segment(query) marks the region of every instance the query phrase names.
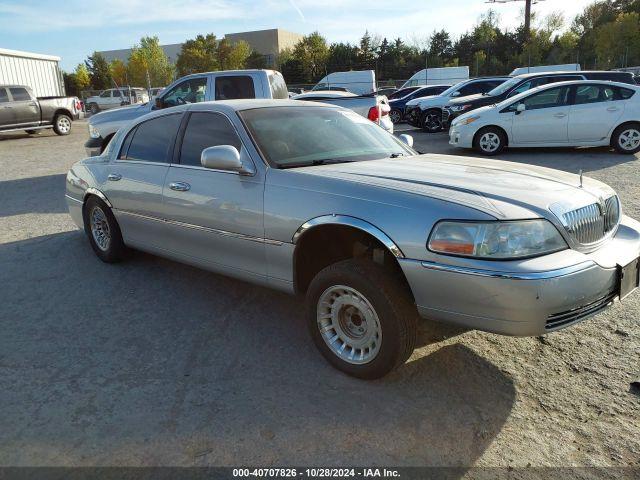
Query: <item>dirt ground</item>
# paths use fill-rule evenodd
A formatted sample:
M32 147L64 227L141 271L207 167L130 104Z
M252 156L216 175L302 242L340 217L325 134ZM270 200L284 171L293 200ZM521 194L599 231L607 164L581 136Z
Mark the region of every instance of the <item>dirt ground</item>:
M0 133L0 465L180 465L275 465L516 466L640 466L640 391L631 385L640 379L640 293L635 294L605 312L574 327L539 338L511 338L471 331L463 332L425 322L421 327L421 345L404 367L380 381L366 382L345 376L328 366L308 339L298 299L141 253L122 265L101 264L66 213L63 178L70 165L82 157L87 125L77 121L70 137ZM626 214L640 219L640 156L618 156L607 149L534 149L504 153L501 158L578 172L605 181L618 191ZM415 133L416 147L426 152L470 154L448 147L446 135Z

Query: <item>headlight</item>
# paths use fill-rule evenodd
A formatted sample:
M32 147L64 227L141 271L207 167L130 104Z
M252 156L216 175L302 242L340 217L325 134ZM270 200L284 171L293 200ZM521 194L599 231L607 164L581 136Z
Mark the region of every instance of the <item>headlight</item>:
M558 231L549 221L542 219L534 220L476 222L452 221L442 221L434 227L428 241L428 249L436 253L488 259L509 259L538 256L566 249L568 246Z
M468 104L466 105L456 105L448 107L451 111L456 112L460 112L468 109L472 106Z
M99 138L100 136L100 134L96 128L90 123L88 125L89 136L92 138Z
M479 117L477 116L472 116L461 119L454 121L454 126L463 125L467 125L472 123L479 119Z

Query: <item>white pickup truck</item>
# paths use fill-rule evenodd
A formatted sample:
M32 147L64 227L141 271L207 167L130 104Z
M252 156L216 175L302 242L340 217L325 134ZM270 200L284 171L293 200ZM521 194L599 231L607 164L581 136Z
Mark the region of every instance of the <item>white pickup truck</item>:
M89 119L88 125L90 138L84 145L89 156L94 156L102 153L118 129L132 120L155 110L191 103L218 100L243 99L288 99L288 93L287 86L281 73L273 70L237 70L233 71L220 71L194 74L180 78L164 89L153 101L141 105L119 108L96 114Z
M358 95L348 92L332 91L312 91L293 96L292 99L297 100L314 101L336 105L350 109L377 124L390 133L393 133L394 125L389 116L390 108L388 100L386 96L382 95L369 94L365 95Z

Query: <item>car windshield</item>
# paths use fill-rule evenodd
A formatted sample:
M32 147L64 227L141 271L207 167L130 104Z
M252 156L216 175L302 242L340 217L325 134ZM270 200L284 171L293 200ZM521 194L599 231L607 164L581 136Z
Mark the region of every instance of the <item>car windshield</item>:
M447 96L451 93L458 90L459 88L468 82L468 80L466 80L458 83L450 87L438 95L441 96Z
M499 85L487 93L487 95L494 96L498 96L506 92L521 81L523 79L519 77L514 77L510 79Z
M416 155L415 151L367 119L349 110L326 107L272 107L244 110L239 113L255 143L270 165L279 168L288 168L333 163L370 160L408 155Z

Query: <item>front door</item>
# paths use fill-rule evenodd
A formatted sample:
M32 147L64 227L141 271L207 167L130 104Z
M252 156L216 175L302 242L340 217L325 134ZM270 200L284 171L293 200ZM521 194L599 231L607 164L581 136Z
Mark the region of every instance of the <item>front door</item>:
M115 160L109 165L106 182L103 186L103 191L112 204L114 213L119 223L125 242L134 245L163 247L164 227L162 208L162 190L167 173L175 141L183 113L175 113L153 118L142 123L128 133Z
M568 139L568 121L570 108L568 100L570 87L565 86L561 87L550 88L531 95L511 105L509 109L514 111L512 126L512 136L514 144L531 144L566 143ZM525 104L525 111L517 112L517 104Z
M12 105L13 112L15 119L15 123L18 125L37 125L40 121L40 110L37 102L24 87L9 87L9 91L13 100Z
M217 270L241 277L264 277L266 272L263 215L264 180L260 175L248 176L229 171L220 171L202 168L200 161L201 153L207 147L222 145L232 145L240 151L242 161L247 165L251 164L251 160L230 120L222 114L211 112L192 112L189 117L179 149L179 158L169 168L163 191L164 211L167 221L167 235L168 249Z
M617 92L615 87L607 85L592 84L590 85L579 85L575 86L574 104L571 106L569 118L569 138L570 142L597 141L605 139L624 112L624 102Z

